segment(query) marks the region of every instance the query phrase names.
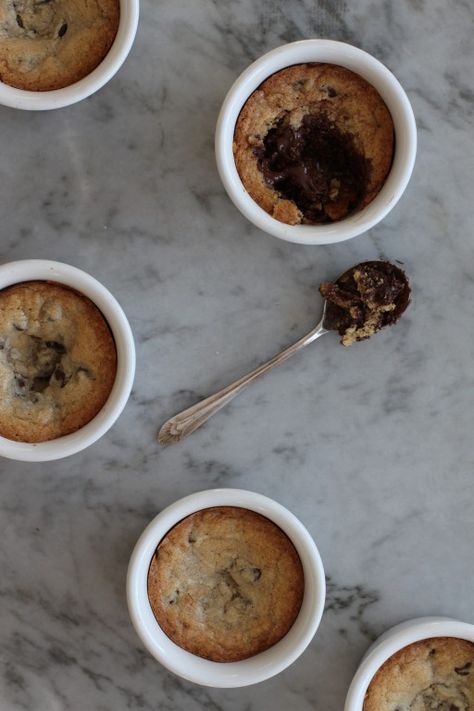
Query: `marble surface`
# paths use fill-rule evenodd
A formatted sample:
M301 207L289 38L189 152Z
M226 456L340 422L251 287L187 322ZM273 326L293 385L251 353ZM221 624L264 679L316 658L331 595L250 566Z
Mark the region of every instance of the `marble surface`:
M473 6L466 0L335 1L237 0L144 0L137 41L122 71L102 92L78 105L57 112L33 114L0 108L2 143L0 167L1 260L43 256L69 262L90 271L113 291L129 316L138 346L138 372L131 401L115 427L89 450L66 460L38 465L0 461L0 643L2 711L123 711L128 710L295 711L341 709L350 678L369 642L390 625L416 615L441 613L474 623L472 545L474 532L473 361L474 238L472 230L473 118ZM409 190L386 220L366 235L332 247L300 247L268 237L246 222L226 197L217 175L213 155L213 129L221 101L236 75L261 53L287 41L315 36L347 40L373 53L395 72L412 100L419 128L419 155ZM327 608L319 632L304 655L282 675L253 688L223 691L200 688L167 673L144 651L128 619L123 587L129 555L141 530L160 509L182 495L215 486L248 488L275 497L301 518L316 539L328 574ZM155 440L156 429L166 418L243 373L310 329L321 310L317 285L360 260L380 257L402 260L413 283L413 304L398 326L346 351L329 335L253 387L204 428L179 445L161 450Z

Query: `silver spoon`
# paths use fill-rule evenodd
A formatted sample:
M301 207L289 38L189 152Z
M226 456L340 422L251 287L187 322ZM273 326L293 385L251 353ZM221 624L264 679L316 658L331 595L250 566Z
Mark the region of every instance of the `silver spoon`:
M317 326L306 335L262 365L231 384L169 419L161 428L158 434L158 442L164 445L177 442L196 430L238 394L258 378L289 358L306 346L337 327L334 323L329 324L326 319L328 301L324 300L322 316ZM398 291L391 296L391 306L384 315L383 320L376 329L395 323L406 308L410 300L410 287L406 276L400 268L386 261L368 261L355 266L345 272L336 280L335 285L345 289L354 287L354 276L357 270L368 270L369 278L374 289L383 288L385 278L390 289L390 278L398 284ZM361 291L358 297L364 299Z
M285 361L306 346L328 332L324 324L327 303L326 299L324 302L322 316L317 326L306 335L268 361L229 385L171 418L161 428L158 434L158 442L164 445L174 443L179 441L196 430L230 401L238 394L258 378Z

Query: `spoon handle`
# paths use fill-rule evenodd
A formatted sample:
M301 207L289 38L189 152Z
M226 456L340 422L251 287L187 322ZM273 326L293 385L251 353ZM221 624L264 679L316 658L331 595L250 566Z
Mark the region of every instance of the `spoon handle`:
M175 443L179 441L196 430L245 388L258 378L289 358L301 349L327 332L323 325L323 320L309 333L259 367L222 389L176 415L163 424L158 434L158 442L163 445Z

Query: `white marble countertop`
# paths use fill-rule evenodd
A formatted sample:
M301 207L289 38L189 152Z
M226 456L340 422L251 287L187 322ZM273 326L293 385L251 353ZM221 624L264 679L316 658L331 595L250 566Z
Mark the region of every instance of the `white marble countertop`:
M114 429L86 452L51 464L0 463L1 555L0 577L1 711L209 710L214 711L339 711L356 665L372 639L393 623L421 614L448 614L474 623L472 545L474 531L473 360L474 238L472 228L473 122L473 9L468 0L329 1L245 0L144 0L137 42L120 74L96 96L66 110L34 114L1 108L1 260L43 256L72 263L94 274L116 295L130 318L138 346L138 370L132 399ZM409 190L386 220L366 235L332 247L300 247L268 237L246 222L226 197L217 175L213 153L213 130L219 106L234 77L256 57L285 41L315 36L346 40L373 53L394 71L412 100L419 128L419 155ZM182 495L215 486L248 488L272 496L292 510L310 530L320 550L328 576L327 609L319 631L306 653L282 675L255 687L227 691L199 688L167 673L144 651L129 622L123 588L129 555L141 530L160 509ZM402 260L413 284L413 304L397 326L347 350L329 335L250 389L204 428L179 445L160 450L155 440L156 428L168 417L267 358L310 328L320 312L317 285L358 261L382 257Z

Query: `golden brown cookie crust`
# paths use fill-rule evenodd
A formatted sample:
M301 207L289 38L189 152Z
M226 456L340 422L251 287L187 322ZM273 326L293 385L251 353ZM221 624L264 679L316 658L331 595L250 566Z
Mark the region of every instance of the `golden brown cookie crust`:
M474 707L474 643L456 638L442 637L423 640L405 647L386 661L375 675L370 684L364 702L363 711L431 711L436 708L442 711L471 711Z
M3 0L0 4L0 81L17 88L35 91L55 90L75 83L90 73L106 56L115 38L119 24L120 12L119 0L11 0Z
M339 65L314 63L293 65L270 76L249 98L242 109L237 121L234 136L234 156L237 169L245 188L258 205L279 221L291 224L305 222L304 216L294 201L283 198L273 187L267 184L259 167L257 152L264 147L263 141L269 130L274 127L283 116L287 117L291 126L298 129L304 116L323 114L344 134L352 134L356 150L370 162L370 173L364 196L357 208L361 209L371 202L383 186L391 166L394 147L394 131L392 117L377 90L357 74ZM327 207L333 221L343 219L348 213L347 204L336 197Z
M151 562L148 578L148 595L153 612L161 628L179 646L196 655L218 662L238 661L252 656L272 646L284 636L293 624L300 610L304 591L304 576L301 561L293 545L283 531L267 518L247 509L236 507L213 507L196 512L178 523L161 541Z
M0 291L0 435L13 440L25 442L43 442L74 432L91 420L105 404L115 380L117 364L115 343L107 323L99 310L87 297L61 285L44 281L33 281L18 284Z

